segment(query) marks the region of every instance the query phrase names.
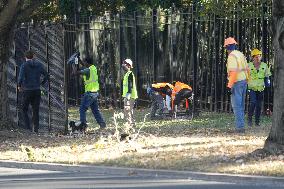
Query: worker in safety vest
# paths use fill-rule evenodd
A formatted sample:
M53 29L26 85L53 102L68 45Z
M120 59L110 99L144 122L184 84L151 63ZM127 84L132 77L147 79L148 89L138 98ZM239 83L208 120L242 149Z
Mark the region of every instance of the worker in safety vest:
M138 97L135 77L131 69L133 68L133 63L131 59L125 59L122 64L122 68L124 69L125 73L123 79L123 89L122 96L124 99L124 115L127 122L126 132L128 132L135 127L135 123L133 114L134 108L135 99L139 98Z
M151 106L150 119L163 119L163 112L165 108L164 103L164 95L166 98L166 106L168 110L170 113L171 115L171 97L172 89L175 87L169 83L163 82L165 83L155 83L151 85L152 86L147 88L147 93L150 97L152 101Z
M106 126L106 124L102 115L98 108L99 84L99 80L98 76L97 69L93 64L93 60L91 58L87 58L83 61L79 61L85 68L76 72L75 74L78 74L83 76L84 83L84 87L85 91L82 97L79 111L80 113L80 123L76 125L83 125L83 127L87 127L86 114L87 109L90 107L95 118L100 127L100 129L104 129Z
M252 127L252 117L255 110L255 126L259 126L260 122L261 106L263 98L263 92L265 88L270 86L270 80L269 78L271 75L270 69L266 63L262 62L261 63L262 56L262 52L258 49L254 49L251 51L251 55L253 60L252 62L248 63L250 71L250 79L248 82L249 97L250 101L248 113L248 125Z
M172 91L172 105L174 110L175 112L176 110L176 108L174 109L177 105L179 105L182 100L186 99L186 108L188 111L188 98L189 98L193 95L191 86L188 85L184 83L178 81L173 83L174 85L174 87Z
M249 78L249 70L246 58L243 53L237 50L237 43L234 38L230 37L226 39L225 38L224 46L228 53L227 66L228 82L227 87L230 89L231 93L231 102L233 110L235 116L235 120L236 132L239 133L244 133L245 131L244 127L245 125L245 111L245 99L247 87L247 81Z

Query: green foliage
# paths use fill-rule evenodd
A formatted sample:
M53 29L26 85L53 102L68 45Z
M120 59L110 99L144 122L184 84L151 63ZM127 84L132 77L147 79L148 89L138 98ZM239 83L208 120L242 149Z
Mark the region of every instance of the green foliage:
M239 17L243 17L252 16L261 13L263 10L262 4L271 5L272 1L270 0L244 0L241 2L233 0L164 0L98 0L51 0L51 2L45 4L37 10L33 16L33 20L57 20L61 18L65 15L70 19L74 18L75 11L79 12L82 15L104 15L105 12L108 11L114 14L122 12L123 13L130 13L134 11L145 11L153 9L158 9L166 11L172 8L177 11L182 12L188 12L191 8L193 3L194 4L197 15L202 16L208 15L213 13L220 17L225 17L229 18L238 15ZM255 7L259 7L259 12L255 12ZM75 2L77 2L77 6L75 6Z
M48 3L43 4L42 6L37 9L36 10L33 14L31 18L32 19L36 22L46 20L55 21L60 19L61 18L59 12L59 8L57 2L53 0Z

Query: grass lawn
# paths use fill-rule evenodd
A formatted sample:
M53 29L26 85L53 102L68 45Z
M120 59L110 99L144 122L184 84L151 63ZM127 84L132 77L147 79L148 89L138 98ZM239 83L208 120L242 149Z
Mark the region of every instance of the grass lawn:
M271 155L261 151L255 151L262 148L271 126L271 118L264 117L260 127L246 128L246 134L237 134L230 132L234 130L233 122L234 118L232 114L220 113L212 113L202 112L199 117L189 120L184 119L172 120L151 121L147 120L143 123L144 115L148 112L145 110L136 110L135 115L137 123L137 130L140 129L139 134L134 133L134 140L120 142L113 134L117 127L120 132L123 128L123 120L117 118L118 123L116 126L113 121L114 114L114 110L104 110L103 114L107 122L108 127L106 135L100 135L96 134L95 129L99 127L95 122L92 115L88 111L89 130L89 134L85 136L75 138L70 136L54 135L44 135L40 136L17 132L11 132L8 135L0 132L0 159L8 159L26 161L53 162L58 162L72 164L89 164L133 167L162 169L202 171L262 175L284 176L284 155L278 154ZM71 108L69 111L70 116L70 120L78 120L78 109Z

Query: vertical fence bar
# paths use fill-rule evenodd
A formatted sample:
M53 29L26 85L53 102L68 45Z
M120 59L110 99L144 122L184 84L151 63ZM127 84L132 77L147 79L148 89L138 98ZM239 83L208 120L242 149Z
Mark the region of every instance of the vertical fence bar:
M65 48L63 48L64 60L64 97L65 113L65 122L64 133L67 134L68 132L68 67L66 59L66 53ZM62 28L63 36L63 46L65 43L65 28L63 24Z
M173 40L172 31L173 15L173 7L171 7L170 18L171 22L170 20L169 26L170 30L169 28L170 43L169 45L170 47L169 60L171 72L171 79L172 83L174 79L173 76Z
M121 84L122 77L121 62L122 62L121 51L122 47L121 49L121 42L122 34L121 30L122 26L122 22L121 13L119 13L119 27L118 25L119 29L119 48L118 46L119 50L119 60L118 58L119 62L119 83ZM121 94L122 90L122 86L120 85L119 95L119 99L120 103L119 103L120 105L120 109L122 106L122 92Z
M215 69L214 67L215 71L214 84L214 105L215 103L214 110L216 113L218 105L217 90L217 86L218 86L217 82L218 72L217 55L218 50L217 49L218 46L216 44L217 33L219 33L215 30L217 30L216 23L217 22L216 18L216 14L214 12L214 21L213 25L214 37L213 42L215 51L214 52L214 63Z
M196 70L196 63L195 48L195 20L194 16L195 10L195 0L192 4L191 11L192 11L191 16L191 48L191 61L193 69L193 89L195 96L193 100L193 111L196 111L196 103L197 103L196 99L197 95L196 78L197 77Z
M137 56L137 34L138 30L137 27L138 29L137 18L137 13L135 10L133 17L134 15L134 58L135 56L134 60L136 71L136 84L138 87L138 91L141 91L140 82L139 77L140 79L139 69L139 65L137 61L138 61ZM139 101L136 102L136 106L137 108L138 104Z
M221 103L220 107L221 106L220 110L223 111L225 111L224 105L225 107L224 99L225 99L224 95L226 95L226 92L224 86L224 74L225 76L224 71L225 63L224 59L225 61L225 55L224 51L220 51L222 52L221 55L220 64L221 64L220 68L221 90L221 97L220 99ZM225 21L223 19L219 19L220 23L220 28L221 26L219 37L219 46L220 44L223 48L222 44L224 43L222 43L225 37L226 37L225 34Z
M16 92L16 118L17 122L16 123L17 127L19 127L19 117L20 119L19 114L19 98L18 81L19 67L17 63L16 46L16 38L17 32L15 32L13 38L14 38L13 45L13 57L15 61L15 75L16 73L15 77L16 87L15 93Z
M156 13L157 13L156 9L152 9L152 62L153 74L153 78L155 82L157 79L157 70L156 66L157 67L155 63L155 46L156 42L155 38L156 24L157 15Z
M106 19L106 15L104 15L103 20L103 32L102 30L103 34L103 54L102 65L104 66L102 66L104 74L104 100L105 108L107 108L107 100L106 95L107 97L106 83L107 79L106 81L107 72L106 61L107 63L106 59L107 55L106 57L106 50L107 36L107 32Z
M52 128L51 127L51 105L50 90L51 92L50 77L48 80L48 89L47 87L48 93L48 131L50 132ZM45 38L46 50L46 54L47 68L48 76L50 76L50 65L49 56L48 52L49 54L48 45L48 33L47 31L48 29L46 25L44 26L45 32Z

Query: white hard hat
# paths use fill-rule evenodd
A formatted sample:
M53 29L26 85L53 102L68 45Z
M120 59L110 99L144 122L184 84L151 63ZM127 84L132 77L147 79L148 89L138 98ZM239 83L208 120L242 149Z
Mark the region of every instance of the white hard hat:
M129 64L132 69L133 67L133 63L131 59L125 59L124 62L125 63Z

